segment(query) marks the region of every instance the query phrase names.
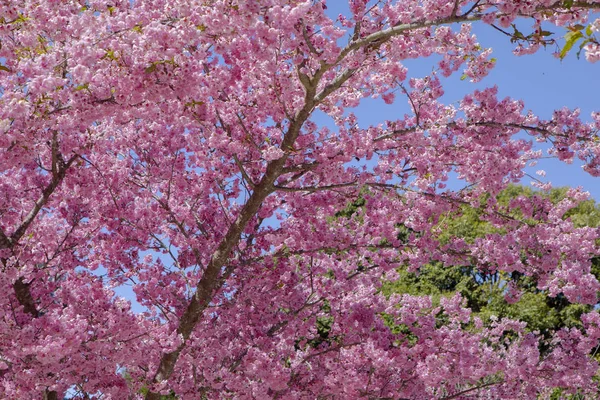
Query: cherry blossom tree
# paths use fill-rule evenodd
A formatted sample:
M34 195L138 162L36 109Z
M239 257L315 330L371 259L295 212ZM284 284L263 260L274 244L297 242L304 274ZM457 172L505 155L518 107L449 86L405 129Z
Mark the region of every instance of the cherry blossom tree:
M588 62L599 60L598 21L590 17L600 2L588 0L456 0L350 1L350 15L329 18L326 0L45 0L3 0L0 4L0 257L1 263L0 398L158 399L167 394L183 399L358 399L536 398L559 388L565 393L595 393L596 353L600 335L600 313L583 313L580 328L561 328L548 339L526 329L525 322L503 318L485 322L473 315L460 295L433 301L429 296L384 296L380 290L383 280L394 281L399 267L413 271L432 262L447 266L472 265L483 271L515 272L535 278L539 289L574 303L595 305L600 284L591 272L591 259L599 254L597 228L575 226L565 214L588 196L575 188L557 205L540 197L519 196L509 203L519 216L493 200L502 189L524 177L524 167L542 156L537 143L549 144L552 155L565 162L580 158L587 173L600 176L600 113L581 117L578 110L557 109L550 119L539 118L518 99L498 98L496 86L474 91L455 104L443 104L443 77L481 81L495 65L490 49L482 48L470 27L475 22L509 35L519 56L559 42L544 27L555 24L568 35L557 50L558 58L580 48ZM497 230L469 242L458 237L441 242L439 221L467 204L481 208L481 217ZM368 126L352 112L366 97L410 105L411 112ZM436 54L441 58L432 74L408 80L405 60ZM130 301L115 295L115 289L130 286L144 312L133 313ZM466 190L452 191L444 186L452 173L467 184ZM360 199L364 203L344 218L335 215Z

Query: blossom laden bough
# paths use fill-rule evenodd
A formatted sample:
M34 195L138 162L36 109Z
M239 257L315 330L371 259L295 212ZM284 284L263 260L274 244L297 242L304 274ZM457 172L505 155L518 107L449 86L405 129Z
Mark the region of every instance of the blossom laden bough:
M519 322L504 319L488 324L476 318L458 295L435 304L425 296L384 297L380 292L382 279L393 277L399 267L415 270L434 261L449 266L470 265L535 276L541 288L576 303L596 304L598 283L589 266L598 252L596 229L575 227L563 214L586 197L575 190L560 204L525 198L518 200L523 218L511 218L493 199L510 183L523 178L525 164L540 157L534 142L550 143L553 155L566 162L579 157L590 174L599 175L598 113L587 123L576 110L561 109L545 120L528 111L520 100L497 98L497 87L474 91L455 105L442 103L443 85L438 75L481 81L495 65L490 49L482 48L470 27L479 21L510 33L520 54L534 52L549 39L540 24L551 24L594 36L588 16L600 7L595 1L350 1L350 14L331 19L325 1L278 0L84 1L37 2L18 0L0 4L0 146L0 250L3 317L0 323L0 395L9 398L56 398L60 396L158 399L162 393L187 398L455 398L476 393L498 398L531 397L554 390L593 392L597 364L591 355L598 343L598 314L592 311L582 317L583 328L556 331L543 357L538 350L542 339ZM456 238L442 244L437 231L440 219L467 204L481 207L487 221L503 233L470 242ZM412 112L368 127L351 111L370 96L389 103L407 100ZM408 79L404 60L440 54L436 70L428 76ZM144 312L133 313L129 302L114 295L116 289L130 286ZM444 188L453 172L471 189L453 192ZM533 35L506 31L517 20L531 23ZM594 42L585 43L586 58L594 62ZM342 218L340 213L359 198L363 202ZM333 122L322 125L323 113Z

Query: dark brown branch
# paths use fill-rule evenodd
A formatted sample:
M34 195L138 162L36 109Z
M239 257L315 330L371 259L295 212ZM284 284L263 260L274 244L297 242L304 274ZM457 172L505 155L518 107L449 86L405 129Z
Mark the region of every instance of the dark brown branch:
M311 354L305 357L301 360L302 364L314 358L327 353L340 350L344 348L349 348L360 344L362 342L351 342L353 343L345 344L341 344L334 346L332 346L324 350L314 353Z
M460 0L454 0L454 5L452 10L450 16L456 16L459 9L459 6Z
M55 391L53 391L45 390L43 397L43 400L58 400L58 393Z
M332 80L333 81L325 86L320 93L316 96L315 100L318 102L322 101L328 96L336 90L340 88L344 83L358 71L358 68L350 68L352 69L347 69L342 73Z
M479 0L475 2L468 11L467 11L461 16L466 16L471 14L479 5L481 1L482 0ZM458 4L458 1L457 2Z
M62 181L68 169L78 156L73 156L65 163L58 154L56 161L53 153L53 173L54 171L54 165L57 164L56 173L54 173L50 182L43 190L41 196L35 203L33 208L20 225L11 236L13 244L18 242L19 240L25 233L39 212L45 205L58 186Z
M249 186L253 189L256 185L252 179L249 176L245 170L242 163L241 162L238 157L234 153L233 157L236 164L241 173L244 180Z
M252 136L252 135L245 125L244 122L243 118L237 113L236 112L236 116L241 127L246 135L246 139L255 146L256 149L260 150L260 146L255 142ZM231 134L230 129L227 125L226 126L219 115L219 120L221 124L225 126L228 133L231 138Z
M496 25L495 24L491 24L491 27L495 29L505 35L511 38L513 37L513 34L510 33L500 28Z
M311 53L316 54L314 55L320 56L322 52L323 51L320 52L315 48L308 34L308 32L305 24L303 22L302 25L302 31L303 37Z
M483 384L476 386L470 388L442 398L439 400L449 400L457 398L461 396L470 392L485 388L491 386L503 383L503 379L498 381L494 381Z
M39 311L37 310L35 302L29 289L32 282L25 283L25 282L22 276L14 282L13 287L16 297L20 305L22 305L25 312L35 318L39 317Z
M276 191L295 192L313 192L327 190L331 190L339 188L351 187L357 185L357 182L347 182L349 183L335 184L323 186L317 186L297 187L293 187L275 186Z
M25 283L22 277L20 277L14 282L13 287L14 291L19 304L23 306L23 310L34 318L37 318L41 315L36 306L33 298L29 289L31 282ZM58 392L45 389L43 393L43 400L58 400Z
M470 121L466 121L465 128L481 126L484 127L491 127L501 129L517 129L527 131L536 132L543 135L554 136L561 136L561 133L552 132L548 127L527 125L515 123L503 123L492 121L480 121L476 122ZM390 133L378 136L373 140L376 142L402 135L408 133L414 132L418 129L426 130L430 128L423 128L416 126L410 128L395 130ZM449 128L456 128L460 126L455 122L451 122L445 125L434 126L431 128L440 128L444 127ZM583 139L582 137L577 139Z
M76 159L76 155L72 156L66 163L59 151L58 138L58 134L55 132L52 139L51 147L52 161L51 159L52 171L52 178L49 184L44 188L40 197L35 203L33 208L10 237L10 238L0 229L0 249L14 248L18 242L25 233L40 211L46 204L51 196L64 178L68 169ZM25 283L23 277L19 277L13 284L13 289L18 302L23 307L23 311L34 318L38 318L41 314L37 308L33 297L30 290L31 282ZM56 391L44 390L43 397L44 400L58 400L58 394Z
M0 249L12 248L13 244L12 240L8 237L6 235L2 229L0 229Z
M300 172L309 171L315 168L319 165L316 161L311 163L307 163L299 164L292 166L286 167L282 169L282 174L297 172Z

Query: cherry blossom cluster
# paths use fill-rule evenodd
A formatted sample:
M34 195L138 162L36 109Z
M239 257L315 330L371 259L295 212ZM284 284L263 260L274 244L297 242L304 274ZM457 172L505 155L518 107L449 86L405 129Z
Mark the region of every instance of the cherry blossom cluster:
M581 327L559 330L549 339L516 320L476 318L460 296L435 300L426 296L382 295L382 281L396 279L398 267L414 271L431 262L534 276L539 289L576 303L596 305L600 284L590 268L598 254L598 229L575 226L564 214L587 197L574 189L557 205L540 196L516 198L507 209L494 199L509 184L523 178L525 165L541 157L540 142L551 146L550 154L565 162L581 159L588 174L600 176L600 113L581 117L579 110L559 109L548 120L539 117L520 100L500 97L493 82L452 105L443 103L443 78L482 81L495 65L491 49L481 47L471 28L476 22L504 29L519 21L536 33L544 23L564 27L589 24L594 35L599 25L588 21L598 1L350 0L347 15L332 15L326 0L45 0L5 0L0 2L0 263L0 398L159 399L161 393L187 398L291 399L338 398L376 398L447 399L476 394L493 398L534 398L560 388L566 393L595 393L600 316L596 311L581 315ZM441 222L466 206L478 207L497 231L471 242L458 237L440 241ZM409 106L407 114L392 113L378 124L367 124L353 110L368 98ZM409 78L406 60L439 55L431 74ZM527 43L516 43L516 54L534 53L543 44L533 35ZM585 44L587 61L598 61L597 41ZM466 184L464 191L447 189L453 174ZM519 302L519 288L506 286L506 301ZM129 301L117 294L129 290Z

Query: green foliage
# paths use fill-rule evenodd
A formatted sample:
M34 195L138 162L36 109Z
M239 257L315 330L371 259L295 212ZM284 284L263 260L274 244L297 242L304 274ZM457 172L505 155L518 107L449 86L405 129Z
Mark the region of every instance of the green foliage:
M162 395L160 396L160 400L179 400L179 398L171 391L172 392L168 395ZM133 379L130 374L126 371L123 371L122 374L124 378L128 383L130 385ZM145 397L149 391L148 387L144 385L145 386L142 386L138 393Z
M564 59L574 46L575 44L579 43L579 49L577 53L577 57L579 58L584 47L589 43L598 43L598 39L593 35L593 31L592 24L589 24L586 26L580 24L576 24L568 27L568 32L564 35L565 43L561 50L559 54L560 60Z
M571 303L561 294L551 298L546 291L538 289L536 279L518 272L506 273L490 268L484 271L481 265L445 266L436 261L423 266L415 273L403 268L398 269L399 278L394 281L383 281L381 293L388 296L394 293L418 296L431 296L434 307L439 305L441 297L452 297L458 292L466 301L474 316L479 317L486 325L494 318L508 318L526 322L528 331L540 333L545 340L540 341L540 351L542 355L550 351L550 340L554 332L565 327L582 328L580 316L592 310L593 306ZM464 206L440 219L437 238L443 244L449 243L453 238L460 238L471 244L477 239L491 233L504 234L503 230L494 226L484 218L484 211L490 196L482 196L479 207ZM526 219L520 209L508 206L512 200L521 196L530 197L537 196L556 204L565 198L568 188L555 189L546 194L523 186L511 185L497 196L496 200L507 217L523 221L531 225L539 223L535 218ZM581 203L565 213L564 218L569 218L576 227L596 227L600 225L600 208L592 199ZM397 345L413 346L420 340L413 331L415 327L395 323L392 316L381 315L387 326L398 336ZM306 345L315 347L324 342L329 343L336 339L329 336L333 319L329 317L327 310L322 310L326 314L317 319L317 335L312 338L304 338ZM362 195L335 214L335 218L352 218L367 202ZM410 238L422 234L398 223L398 239L406 244ZM512 304L506 301L505 296L508 282L514 285L522 292L520 299ZM565 393L558 388L550 394L550 398L576 400L581 395ZM592 272L600 279L600 257L592 260ZM436 317L436 325L443 325L446 316L442 313Z
M349 203L344 209L337 212L336 211L335 217L338 218L349 218L356 213L356 212L359 208L364 206L366 204L366 200L362 196L360 197L354 201Z
M331 308L328 300L325 299L320 309L323 314L316 317L316 326L317 334L312 337L302 337L296 340L295 345L296 351L302 348L306 345L315 348L319 347L321 344L325 343L329 345L335 342L337 338L330 336L331 328L334 321L333 317L331 315Z
M472 265L466 266L444 266L439 263L432 263L422 267L416 272L400 269L397 281L383 283L382 293L389 296L393 293L431 296L434 304L438 304L441 297L450 297L458 292L466 299L468 307L486 323L493 316L500 318L506 317L526 322L528 331L537 331L549 338L553 332L563 327L581 327L580 317L582 313L589 312L592 306L569 303L562 294L551 298L546 291L538 290L536 279L516 272L510 274L493 270L485 271ZM480 200L481 207L477 208L466 206L442 219L439 224L440 232L438 238L442 244L447 243L453 238L461 238L472 244L475 239L490 233L503 233L483 219L483 207L490 199L485 197ZM522 186L513 185L509 187L497 196L497 202L508 209L509 202L519 196L542 196L555 204L564 199L567 188L554 189L547 195ZM595 227L600 224L600 208L591 200L582 203L565 214L577 227L590 226ZM504 298L508 282L515 284L523 293L519 301L510 305ZM520 209L510 209L508 216L517 219L523 219ZM600 278L600 260L593 259L593 272ZM399 235L407 235L402 228ZM527 223L538 223L532 220Z
M565 393L565 390L561 388L555 388L550 395L549 394L548 400L588 400L589 398L582 394L578 393L571 394L569 393Z
M583 38L583 33L580 31L569 31L569 32L565 34L565 44L561 50L560 54L560 58L563 59L571 49L576 42L582 38Z

